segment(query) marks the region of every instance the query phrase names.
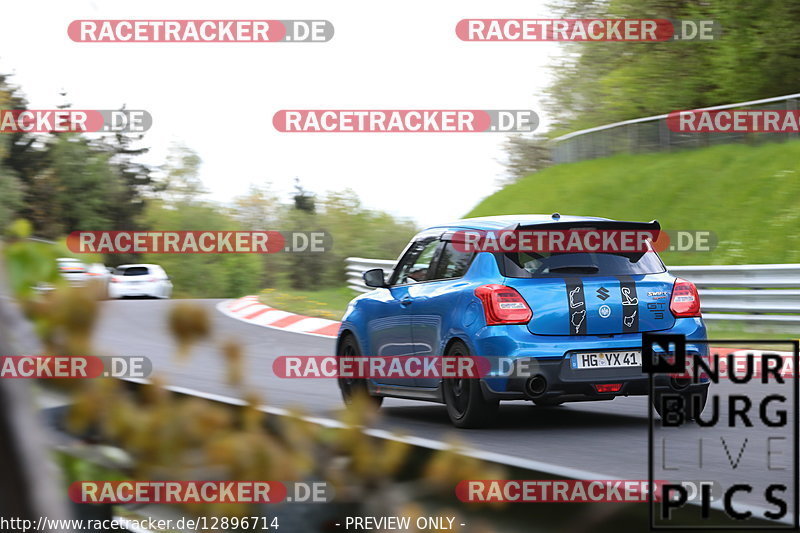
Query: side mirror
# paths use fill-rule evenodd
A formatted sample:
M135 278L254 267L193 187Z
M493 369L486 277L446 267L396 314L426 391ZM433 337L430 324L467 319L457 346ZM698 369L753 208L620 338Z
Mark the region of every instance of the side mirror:
M362 275L364 282L367 287L379 288L386 287L383 269L377 268L365 271Z

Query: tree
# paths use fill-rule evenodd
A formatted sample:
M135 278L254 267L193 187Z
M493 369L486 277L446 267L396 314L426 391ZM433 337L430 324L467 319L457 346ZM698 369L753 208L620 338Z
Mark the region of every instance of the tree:
M16 132L8 134L0 134L0 213L6 220L13 215L31 219L31 206L34 199L30 196L29 185L37 174L46 166L46 158L44 152L39 146L44 141L40 135ZM9 110L27 110L27 103L17 87L12 85L8 75L0 74L0 109Z
M141 141L142 135L115 134L95 141L80 133L21 133L3 134L0 140L0 224L13 212L32 222L37 235L54 238L74 230L109 229L136 229L136 219L142 212L146 195L154 189L150 168L138 161L138 157L146 153L147 149L135 147L134 143ZM0 75L0 109L27 110L27 103L16 87L11 86L7 77ZM71 107L68 102L57 107L64 109Z
M154 170L150 166L141 162L140 158L150 151L148 147L136 146L143 140L144 134L115 133L104 137L92 145L110 156L108 161L118 185L115 189L115 195L108 199L111 210L111 227L115 230L128 230L143 229L138 226L138 219L144 210L147 196L158 191L158 185L153 178Z
M357 194L351 188L340 191L328 191L320 201L319 229L327 232L332 237L332 248L326 254L326 269L322 272L318 283L333 286L340 286L346 281L346 258L352 256L387 258L396 258L417 230L416 226L408 220L396 218L386 213L365 208Z
M257 291L262 285L262 265L257 254L240 254L234 253L212 254L144 254L140 261L161 265L172 279L176 297L237 297ZM215 204L200 201L184 202L177 208L159 199L155 199L147 203L143 220L146 226L156 231L234 231L243 229L230 215Z
M75 231L98 230L107 230L111 228L114 205L109 203L109 198L114 198L119 194L120 184L115 178L109 162L108 154L95 149L85 137L74 133L66 133L53 136L48 144L46 153L49 164L46 170L34 179L31 190L39 193L41 198L49 199L37 212L41 226L49 228L60 228L59 233L49 237L55 237L59 234Z
M199 171L202 161L198 154L184 145L176 144L171 147L166 163L163 168L166 176L159 188L161 195L167 203L177 207L183 204L191 204L208 193L199 177Z
M294 204L295 209L309 213L315 213L315 206L314 195L305 190L300 183L299 178L295 178L294 181L295 185Z
M234 199L232 209L232 215L243 229L251 231L274 231L278 230L288 208L280 203L279 198L272 192L271 187L267 184L261 186L251 185L247 193ZM280 254L273 254L261 255L262 267L262 274L261 285L266 286L276 285L283 281L282 268L286 261L281 261Z
M289 284L293 289L304 290L317 288L322 285L323 273L326 267L325 260L319 253L303 252L289 252L287 271ZM286 213L286 231L290 233L314 231L318 228L318 217L316 213L315 196L303 188L298 178L295 178L295 192L293 196L293 208Z
M547 108L556 120L552 135L624 120L674 111L796 93L800 76L796 67L800 52L800 5L782 0L711 0L704 2L689 0L563 0L553 6L561 18L641 18L712 19L722 26L722 35L714 41L618 42L566 43L563 54L553 67L553 82L548 91Z
M251 184L247 193L233 199L233 215L243 227L251 231L275 229L281 217L282 206L278 198L271 189L269 184L259 186Z
M198 155L187 147L180 145L174 147L164 168L166 176L162 184L163 189L160 195L147 203L141 223L146 227L159 231L234 231L244 229L233 212L205 199L205 190L199 177L201 161ZM142 261L161 264L173 281L176 296L227 297L236 297L254 292L261 287L263 266L257 254L146 254Z
M540 137L525 137L521 135L508 136L505 145L507 156L505 163L510 179L506 180L508 182L513 182L525 176L543 169L552 164L550 147L547 144L546 140Z
M22 192L21 185L17 177L6 168L0 166L0 232L15 218L22 207ZM0 147L0 153L2 153L2 147Z
M9 155L9 148L10 140L8 136L4 134L0 134L0 232L15 217L22 207L22 186L14 170L6 166L6 160ZM12 99L12 89L7 86L4 76L0 75L0 110L7 109Z

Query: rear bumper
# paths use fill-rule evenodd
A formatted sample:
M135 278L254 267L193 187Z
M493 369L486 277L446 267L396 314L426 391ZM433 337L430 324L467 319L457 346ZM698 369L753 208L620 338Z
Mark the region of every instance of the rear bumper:
M154 282L148 282L137 284L117 283L109 283L108 290L109 298L118 298L138 296L156 296L158 292L158 285Z
M548 336L532 335L524 326L498 326L484 327L473 339L472 353L484 356L497 365L490 374L482 379L482 387L485 398L503 400L532 399L545 401L570 401L610 399L616 396L637 395L648 395L649 377L638 367L612 368L572 369L571 364L572 354L581 352L596 351L642 350L642 333L607 336ZM657 333L682 334L687 337L687 354L708 355L708 346L690 341L706 339L706 329L701 319L693 318L677 319L674 327ZM534 375L544 379L544 393L532 394L526 383ZM657 389L676 390L670 376L658 375L654 379L654 385ZM621 384L620 390L613 392L598 392L595 386L600 384ZM519 369L509 374L509 360ZM706 387L708 382L703 382L696 387Z
M569 369L569 359L562 360L540 361L531 376L517 376L504 380L501 390L494 389L501 383L491 378L482 380L483 395L488 399L507 400L527 399L545 402L554 401L575 401L611 399L617 396L626 396L649 395L649 376L642 373L641 368L574 370ZM654 389L664 391L687 390L686 386L676 383L667 375L656 375L654 379ZM539 379L538 383L543 389L542 393L533 394L527 382L535 376ZM613 392L598 392L596 385L619 384L620 388ZM708 386L707 380L697 385L689 385L688 389Z

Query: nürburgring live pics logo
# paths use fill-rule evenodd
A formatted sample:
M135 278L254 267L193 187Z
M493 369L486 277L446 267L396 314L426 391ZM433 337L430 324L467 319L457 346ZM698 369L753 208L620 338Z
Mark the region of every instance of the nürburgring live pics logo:
M691 340L682 335L653 334L643 333L643 371L649 374L649 395L662 416L656 418L650 410L648 449L649 480L671 480L657 487L658 494L649 494L651 530L721 529L752 530L798 530L798 374L798 341ZM685 482L699 478L706 479L690 499ZM738 345L769 347L765 350L741 350L716 347ZM775 344L790 347L790 351L779 352L772 349Z

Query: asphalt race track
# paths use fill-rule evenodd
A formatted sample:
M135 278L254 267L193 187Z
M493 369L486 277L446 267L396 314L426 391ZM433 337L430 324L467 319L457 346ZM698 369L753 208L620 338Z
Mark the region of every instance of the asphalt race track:
M469 447L509 457L540 462L553 466L552 473L557 477L568 469L578 469L587 479L647 479L648 401L646 397L631 397L605 402L587 402L544 408L525 402L504 403L494 427L480 430L456 430L450 425L444 406L420 402L386 399L379 427L396 433L448 442L454 439ZM94 338L94 346L101 353L126 356L143 355L151 358L156 373L165 377L168 383L208 393L237 397L241 394L226 384L226 372L219 344L227 339L235 339L244 346L246 359L245 377L247 386L260 394L265 404L277 407L300 407L309 415L334 419L342 406L335 380L307 379L282 379L272 375L271 363L279 355L328 355L334 352L334 340L250 325L225 316L214 308L220 300L194 300L197 304L206 307L212 318L212 338L197 345L185 361L177 361L175 343L167 330L167 311L176 301L126 300L102 302L101 316ZM768 442L747 428L725 429L728 451L720 444L718 430L712 440L697 426L680 427L678 439L671 433L667 454L672 464L695 470L692 478L683 474L682 479L713 479L728 484L747 481L756 485L790 478L789 472L766 470ZM759 494L736 497L767 509L775 509ZM722 383L712 386L712 392L742 392L742 386ZM765 394L764 385L748 384L747 393L755 398ZM783 460L788 466L791 456L791 432L788 440L782 447L785 454ZM700 469L698 437L705 436L703 464ZM742 456L737 469L730 465ZM742 452L742 442L746 436L749 440ZM791 485L785 499L791 502ZM753 418L759 417L756 403ZM793 410L789 405L789 421Z

